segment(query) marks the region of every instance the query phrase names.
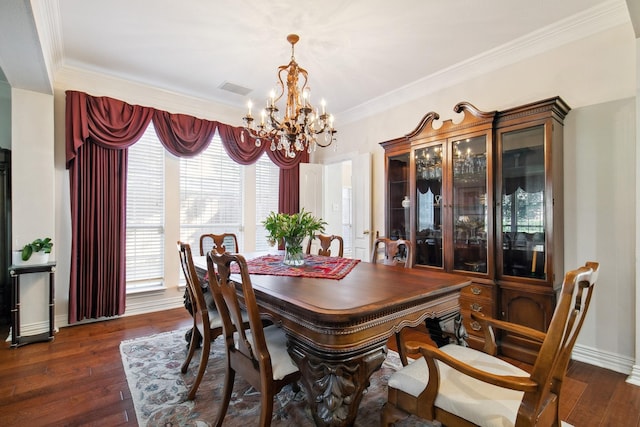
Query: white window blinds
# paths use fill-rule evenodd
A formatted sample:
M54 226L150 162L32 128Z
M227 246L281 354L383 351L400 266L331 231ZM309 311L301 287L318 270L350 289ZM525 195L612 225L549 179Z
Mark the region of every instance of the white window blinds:
M180 159L180 241L191 243L193 253L199 253L199 236L204 233L236 233L241 251L243 247L242 225L243 187L241 166L233 161L227 154L217 133L207 149L196 157L184 157Z
M158 139L151 123L141 139L129 148L127 187L126 226L126 273L127 291L133 291L163 285L164 269L164 217L165 211L164 188L164 159L165 151Z
M269 245L266 238L266 233L262 223L269 213L278 211L279 177L279 169L269 158L266 154L263 154L256 164L256 251L266 251L270 249Z

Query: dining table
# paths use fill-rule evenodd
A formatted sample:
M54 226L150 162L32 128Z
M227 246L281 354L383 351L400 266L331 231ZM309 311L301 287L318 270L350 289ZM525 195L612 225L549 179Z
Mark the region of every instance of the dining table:
M354 424L362 396L369 384L369 377L381 367L387 355L387 343L389 338L405 327L418 325L429 319L452 319L459 311L459 291L470 283L470 279L464 276L419 268L408 268L359 261L307 255L305 265L298 267L282 266L277 257L283 254L244 254L248 264L251 280L261 313L286 332L289 354L301 372L301 379L316 426L350 426ZM206 256L194 256L194 264L203 275L207 269ZM330 261L345 264L341 274L329 274L330 268L324 268ZM266 256L276 265L274 270L259 268L252 270L254 261L264 268ZM230 279L240 281L240 275L232 275Z

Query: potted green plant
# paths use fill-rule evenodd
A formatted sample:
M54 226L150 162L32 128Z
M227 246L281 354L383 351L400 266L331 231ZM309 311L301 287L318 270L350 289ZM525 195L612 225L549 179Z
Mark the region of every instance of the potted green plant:
M314 217L310 212L306 212L303 208L299 213L291 214L277 213L271 212L262 223L267 231L267 238L270 244L274 245L283 241L285 246L285 254L282 262L287 265L299 266L304 264L304 256L302 250L302 242L306 236L311 238L314 234L325 230L326 222L319 218Z
M22 249L14 252L13 264L23 264L27 263L34 264L44 264L48 262L48 257L51 252L53 244L52 239L48 237L46 238L40 238L36 239L30 243L25 244Z

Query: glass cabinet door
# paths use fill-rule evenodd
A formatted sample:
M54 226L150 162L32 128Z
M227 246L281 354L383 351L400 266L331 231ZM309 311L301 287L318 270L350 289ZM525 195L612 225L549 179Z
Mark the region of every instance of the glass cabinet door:
M501 134L501 218L503 274L509 276L528 277L546 280L545 256L546 252L545 231L545 194L544 125L524 129L505 132Z
M443 189L442 182L443 171L442 167L443 153L442 144L414 150L416 173L415 217L416 243L415 264L439 267L443 267L442 222Z
M387 237L394 240L401 239L410 239L410 211L409 168L410 160L409 153L406 153L388 157L388 201L388 224L387 229L389 233Z
M476 137L457 140L452 143L453 193L452 207L453 231L453 266L455 270L487 273L487 226L488 222L487 197L487 138L485 134Z

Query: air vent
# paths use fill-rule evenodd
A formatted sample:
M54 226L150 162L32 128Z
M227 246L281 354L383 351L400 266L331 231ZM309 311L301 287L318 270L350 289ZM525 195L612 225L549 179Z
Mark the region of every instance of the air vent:
M224 90L243 96L245 96L251 92L253 90L239 85L228 82L224 82L218 87L223 90Z

